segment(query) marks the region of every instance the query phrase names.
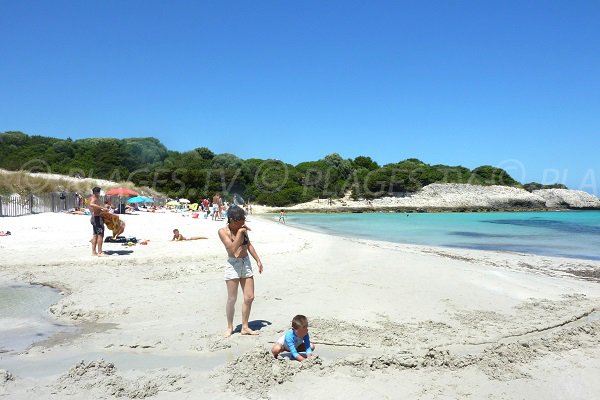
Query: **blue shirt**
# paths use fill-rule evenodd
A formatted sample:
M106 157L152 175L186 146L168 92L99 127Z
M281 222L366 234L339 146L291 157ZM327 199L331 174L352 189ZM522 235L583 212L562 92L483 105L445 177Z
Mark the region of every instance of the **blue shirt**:
M305 345L307 355L312 353L311 345L309 336L308 332L301 340L296 334L295 329L289 329L285 334L284 341L287 346L292 354L293 357L296 358L300 355L295 347L303 342Z

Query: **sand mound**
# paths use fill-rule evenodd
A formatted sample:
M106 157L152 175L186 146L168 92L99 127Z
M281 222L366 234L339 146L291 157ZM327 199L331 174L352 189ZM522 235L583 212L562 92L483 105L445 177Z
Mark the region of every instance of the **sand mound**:
M475 365L491 378L498 380L510 380L528 377L527 373L520 369L527 364L552 353L561 352L581 348L593 348L600 345L600 321L595 321L576 327L560 329L553 333L542 337L523 339L514 342L498 344L485 348L481 353L462 356L453 355L449 350L432 348L423 356L417 357L409 352L397 354L385 354L377 356L365 356L358 354L350 355L344 359L326 365L321 369L332 372L340 367L350 367L356 370L353 376L360 376L366 372L385 369L433 368L455 370Z
M234 361L227 365L224 370L217 372L217 375L222 374L226 374L226 389L234 392L241 393L245 396L255 399L268 397L268 392L271 387L291 380L294 376L302 371L313 369L322 369L322 360L317 356L307 360L301 363L294 360L284 359L274 359L271 352L261 347L259 347L251 351L245 353L240 356Z
M424 346L433 346L436 338L442 337L448 338L457 332L454 328L442 322L428 320L412 323L397 323L392 321L386 316L381 315L375 326L363 326L336 319L323 319L319 318L311 319L311 336L318 340L314 343L319 343L349 347L399 347L412 348L416 342Z
M477 360L477 364L489 377L500 380L508 380L530 376L518 368L550 353L566 351L579 348L596 347L600 344L600 320L595 322L576 327L561 330L546 337L524 340L512 343L502 344L486 350L481 357Z
M0 369L0 385L3 385L10 381L12 381L14 380L14 376L9 372L3 369Z
M84 322L95 322L106 316L104 315L106 314L95 310L84 310L76 305L76 303L72 301L64 300L50 307L50 312L56 316L57 318L61 318L73 321Z
M67 395L78 393L83 389L116 397L143 398L154 396L160 391L175 392L181 389L180 381L186 378L182 375L166 374L149 377L140 377L137 379L126 379L118 374L114 364L100 360L87 363L83 361L73 367L64 375L59 378L55 386L56 390ZM90 398L95 394L90 393Z
M322 375L330 374L342 369L349 369L353 377L366 377L371 371L418 369L442 369L457 370L473 366L480 369L491 379L504 381L528 377L526 370L528 364L549 354L581 348L594 348L600 345L600 319L572 327L559 327L538 336L526 335L521 338L501 343L482 345L474 352L464 355L455 355L450 350L442 348L432 348L422 355L416 355L409 351L394 351L376 355L368 355L357 353L352 353L343 358L325 362L319 356L301 363L287 359L274 359L269 351L263 348L258 348L242 355L216 374L226 376L226 388L252 398L265 398L272 387L292 380L297 374L308 371ZM364 332L369 332L368 328L360 327Z

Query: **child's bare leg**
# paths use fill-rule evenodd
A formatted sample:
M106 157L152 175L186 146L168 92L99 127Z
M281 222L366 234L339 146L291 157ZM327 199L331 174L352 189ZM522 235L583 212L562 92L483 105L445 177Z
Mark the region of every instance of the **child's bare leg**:
M299 352L304 352L306 351L306 347L304 343L303 343L296 347ZM311 350L314 351L315 347L314 343L311 343Z
M227 328L224 334L225 337L230 337L233 333L233 320L235 308L235 304L237 299L237 295L239 280L237 279L230 280L226 280L228 295L226 306Z
M272 350L271 350L274 357L275 358L277 359L279 354L283 352L284 350L283 346L279 343L275 343L272 348Z
M251 329L248 325L251 308L254 298L254 285L253 276L248 278L240 278L240 285L242 288L244 299L243 297L242 312L242 322L241 335L258 335L258 332Z

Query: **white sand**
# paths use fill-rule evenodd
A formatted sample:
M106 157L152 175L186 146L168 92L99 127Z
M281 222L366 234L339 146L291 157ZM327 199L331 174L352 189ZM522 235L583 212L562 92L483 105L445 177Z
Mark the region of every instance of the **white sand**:
M423 247L347 239L303 231L251 215L251 238L265 264L265 272L256 278L256 296L251 317L255 327L262 326L259 336L222 338L226 293L221 270L226 254L215 232L223 223L171 214L126 215L126 235L151 240L147 246L104 245L111 256L103 258L91 257L89 217L61 214L47 214L0 219L0 230L10 230L14 235L0 238L0 284L35 281L63 289L64 298L50 309L58 321L79 324L82 334L55 338L20 354L0 354L0 394L12 399L63 398L81 399L121 397L167 399L194 398L299 398L351 398L394 398L593 399L600 393L600 286L596 278L600 263L516 254ZM271 359L268 350L297 312L309 316L311 337L317 344L317 358L305 363ZM209 236L208 240L169 242L175 226L186 236ZM240 324L241 292L234 322ZM577 270L592 278L574 275Z

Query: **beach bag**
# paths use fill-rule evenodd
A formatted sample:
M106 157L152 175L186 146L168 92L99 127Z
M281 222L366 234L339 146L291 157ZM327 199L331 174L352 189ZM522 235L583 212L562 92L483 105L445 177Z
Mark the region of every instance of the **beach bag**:
M130 242L133 243L137 243L137 238L133 237L128 238L124 236L116 236L118 237L114 238L111 236L105 238L104 242L107 243L119 243L123 244L124 243L126 244Z

